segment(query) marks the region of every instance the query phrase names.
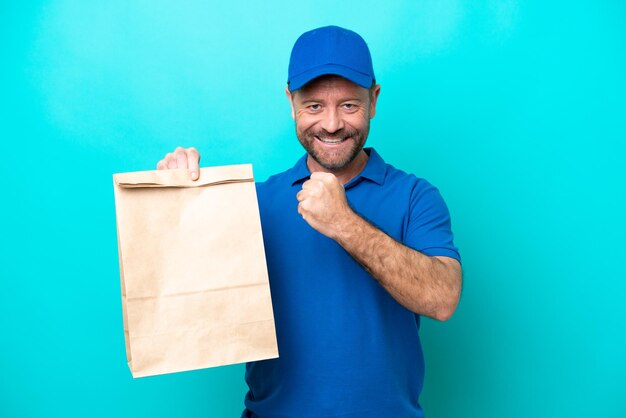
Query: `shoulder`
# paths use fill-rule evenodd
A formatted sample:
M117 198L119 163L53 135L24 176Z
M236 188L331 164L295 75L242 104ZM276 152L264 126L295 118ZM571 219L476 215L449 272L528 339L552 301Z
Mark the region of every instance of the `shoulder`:
M445 216L448 212L445 202L438 188L432 184L429 180L407 171L397 168L391 164L385 162L385 176L384 187L391 196L398 196L408 202L408 208L411 219L426 213L437 213Z
M386 167L385 184L384 182L385 187L394 188L401 188L408 191L413 199L430 191L436 191L438 194L438 189L431 183L428 180L417 175L397 168L391 164L385 163Z
M453 258L460 262L460 257L458 249L454 244L449 210L438 188L425 179L388 165L387 175L385 185L401 184L408 200L407 215L404 226L402 243L429 256L444 256Z

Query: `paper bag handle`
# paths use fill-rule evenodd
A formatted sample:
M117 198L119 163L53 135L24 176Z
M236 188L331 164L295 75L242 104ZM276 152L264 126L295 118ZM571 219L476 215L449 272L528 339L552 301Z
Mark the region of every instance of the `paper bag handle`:
M113 175L115 184L122 188L147 188L170 187L199 187L231 183L250 182L254 181L251 163L236 165L221 166L200 168L199 173L199 178L195 181L191 179L189 170L185 169L156 170L136 172L121 173Z

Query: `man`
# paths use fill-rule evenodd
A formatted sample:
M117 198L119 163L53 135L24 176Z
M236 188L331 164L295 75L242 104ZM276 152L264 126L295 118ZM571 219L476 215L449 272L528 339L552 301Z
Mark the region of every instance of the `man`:
M460 256L453 243L448 210L437 189L425 181L386 164L373 148L363 149L374 114L381 86L376 84L369 50L364 40L356 33L330 25L305 33L295 42L290 59L288 84L286 91L299 140L307 152L292 168L257 185L280 357L246 364L246 380L249 386L243 417L342 417L423 417L418 398L422 388L424 364L419 336L420 314L444 321L450 318L457 306L461 287ZM194 148L178 148L158 163L158 169L189 168L192 178L197 179L199 155Z

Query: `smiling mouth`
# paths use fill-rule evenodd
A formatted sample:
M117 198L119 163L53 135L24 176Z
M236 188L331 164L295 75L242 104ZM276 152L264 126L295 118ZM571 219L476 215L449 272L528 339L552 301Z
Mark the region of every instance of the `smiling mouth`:
M327 144L331 144L331 145L335 144L339 144L347 140L349 138L321 138L316 136L315 138L321 142Z

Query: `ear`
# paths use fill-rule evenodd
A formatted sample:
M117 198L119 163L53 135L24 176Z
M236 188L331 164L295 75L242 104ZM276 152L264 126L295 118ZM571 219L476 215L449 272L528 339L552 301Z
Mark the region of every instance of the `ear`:
M380 84L376 84L373 89L371 97L370 108L370 119L374 118L376 111L376 107L378 96L379 96L381 87Z
M291 110L291 116L294 121L295 119L295 110L292 95L290 91L288 86L285 87L285 92L290 104Z

